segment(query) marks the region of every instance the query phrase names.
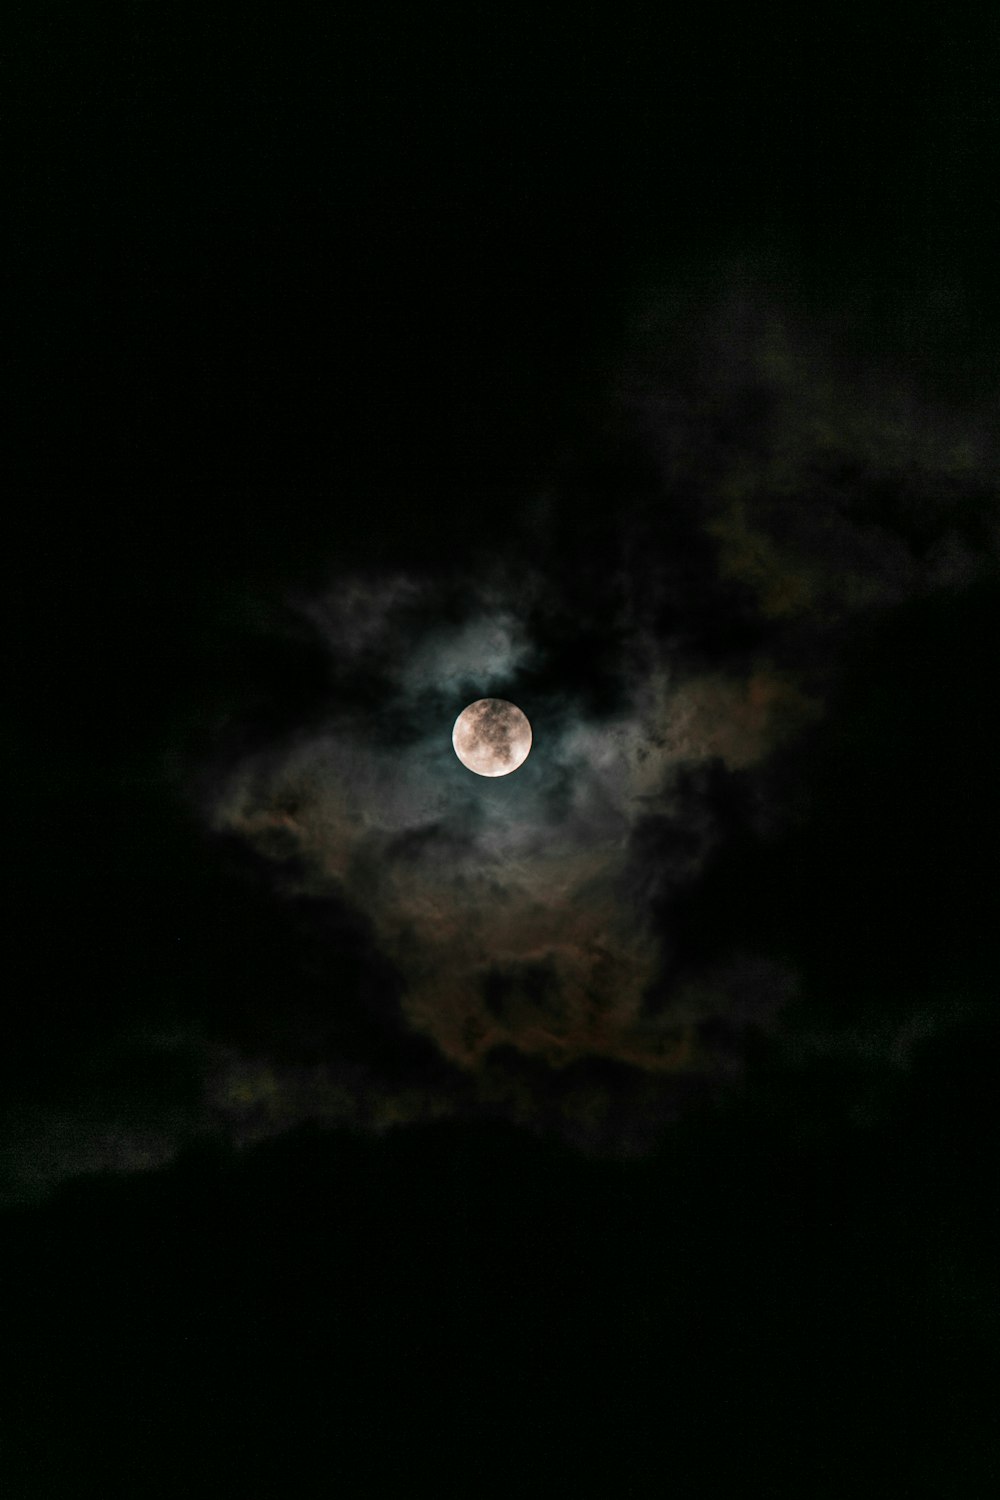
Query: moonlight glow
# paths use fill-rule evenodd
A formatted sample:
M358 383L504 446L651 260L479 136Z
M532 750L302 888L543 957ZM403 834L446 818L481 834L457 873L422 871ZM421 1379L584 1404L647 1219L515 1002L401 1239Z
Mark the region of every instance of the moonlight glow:
M456 755L466 767L479 775L493 777L507 775L522 765L532 746L532 732L528 719L518 707L506 700L485 698L468 705L459 716L453 728L452 740Z

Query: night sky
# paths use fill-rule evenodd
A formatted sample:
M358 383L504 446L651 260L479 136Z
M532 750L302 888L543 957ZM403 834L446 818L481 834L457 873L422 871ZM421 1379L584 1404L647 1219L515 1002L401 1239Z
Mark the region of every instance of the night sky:
M120 6L28 6L8 30L8 500L6 993L0 1063L0 1486L6 1496L436 1494L987 1497L999 1481L998 838L1000 59L998 27L941 9L669 18L660 8L467 7L465 12ZM450 745L456 714L482 696L514 701L532 722L532 754L510 777L476 778Z

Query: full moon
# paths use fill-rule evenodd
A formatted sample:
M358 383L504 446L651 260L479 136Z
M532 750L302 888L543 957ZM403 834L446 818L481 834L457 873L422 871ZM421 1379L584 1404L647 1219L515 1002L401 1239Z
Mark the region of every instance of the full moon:
M532 742L532 731L526 715L515 705L505 700L485 697L468 705L457 718L453 729L452 740L456 755L467 768L481 776L496 777L506 775L518 768L528 756Z

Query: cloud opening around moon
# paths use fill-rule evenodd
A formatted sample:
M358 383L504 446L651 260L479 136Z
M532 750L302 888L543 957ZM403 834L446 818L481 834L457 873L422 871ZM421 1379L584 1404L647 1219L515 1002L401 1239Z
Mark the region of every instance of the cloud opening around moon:
M237 835L265 856L285 896L325 900L358 913L399 980L393 1025L431 1045L444 1070L392 1084L369 1073L346 1083L334 1059L301 1070L231 1051L218 1066L213 1106L238 1136L267 1133L307 1116L389 1122L476 1107L549 1129L595 1149L641 1150L687 1091L733 1075L747 1030L775 1025L799 982L792 968L745 942L693 954L678 923L734 826L764 836L788 816L776 767L788 749L821 726L842 643L860 618L972 576L976 552L961 526L962 505L982 487L986 459L977 426L926 409L911 391L824 354L816 335L767 300L744 292L694 310L667 297L646 307L621 366L606 439L640 453L613 468L617 489L582 512L576 495L536 494L513 516L506 559L464 558L456 569L353 569L295 607L329 651L330 696L311 719L213 769L207 815L215 830ZM451 751L451 725L469 700L497 696L522 704L535 732L534 750L515 777L470 778Z

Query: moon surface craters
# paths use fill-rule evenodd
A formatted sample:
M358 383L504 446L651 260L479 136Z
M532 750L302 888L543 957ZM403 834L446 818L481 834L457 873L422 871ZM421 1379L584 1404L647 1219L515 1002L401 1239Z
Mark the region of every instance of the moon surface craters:
M455 753L466 767L479 775L494 777L505 775L517 769L526 759L532 745L532 732L527 716L515 705L503 699L485 698L476 701L466 707L455 722L452 738Z

